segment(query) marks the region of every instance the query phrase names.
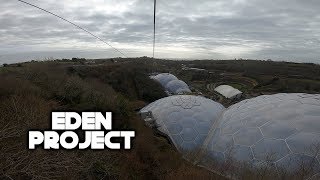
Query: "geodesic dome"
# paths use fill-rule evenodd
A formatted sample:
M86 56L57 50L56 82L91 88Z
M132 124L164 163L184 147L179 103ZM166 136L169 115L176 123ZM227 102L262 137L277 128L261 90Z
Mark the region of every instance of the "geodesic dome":
M190 93L191 91L188 86L185 82L180 80L175 76L171 74L167 73L162 73L155 76L153 76L149 77L155 80L161 84L166 90L168 94L177 94Z
M283 170L294 173L302 168L308 168L308 178L315 178L320 177L320 94L308 94L296 93L294 94L283 94L267 95L245 100L231 106L226 110L222 105L204 97L184 95L182 96L173 96L161 99L143 108L140 113L150 112L152 118L144 118L145 120L154 119L157 129L170 137L177 149L184 152L199 150L195 156L195 159L190 159L199 165L213 171L220 171L216 167L221 167L231 158L235 164L242 162L248 164L253 168L268 167L273 168L279 172ZM233 172L222 172L227 175Z
M154 76L151 78L157 81L164 87L166 87L167 83L173 80L177 80L179 79L175 76L169 73L163 73L159 74L155 76Z
M302 94L277 94L275 95L266 95L242 101L228 108L221 117L216 127L212 127L211 132L208 136L205 143L202 148L206 150L207 156L204 156L202 161L209 157L223 163L230 157L239 162L245 162L257 167L263 165L265 165L290 172L298 171L303 166L310 168L310 175L320 173L320 95Z
M183 81L179 80L173 80L168 83L167 83L166 87L167 91L172 92L170 93L177 94L186 92L190 93L192 91L188 88L190 87Z
M211 100L200 96L184 95L177 95L164 98L156 101L143 108L140 112L141 114L151 112L152 117L144 117L144 120L148 120L150 118L154 120L154 126L160 131L168 136L176 147L176 148L182 152L185 151L191 151L201 146L204 140L207 136L210 128L217 120L222 112L225 108L222 105Z

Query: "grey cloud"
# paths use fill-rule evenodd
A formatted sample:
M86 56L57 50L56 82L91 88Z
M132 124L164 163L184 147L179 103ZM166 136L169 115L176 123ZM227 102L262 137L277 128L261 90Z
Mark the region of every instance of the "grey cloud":
M276 1L252 0L174 0L158 0L157 27L157 57L188 58L249 58L258 59L272 58L280 60L310 61L319 63L320 29L320 17L319 13L320 7L320 1L316 0L303 1L299 0L280 0ZM104 39L117 47L133 56L151 55L153 12L153 0L131 0L121 1L111 0L76 1L67 0L63 1L46 0L48 1L28 0L31 2L58 14L78 24ZM31 48L35 51L43 51L68 50L73 49L87 51L89 56L93 56L91 52L104 48L95 39L68 24L38 10L15 1L0 0L1 5L0 10L0 52L13 53L20 51L26 51ZM109 55L114 56L115 52Z

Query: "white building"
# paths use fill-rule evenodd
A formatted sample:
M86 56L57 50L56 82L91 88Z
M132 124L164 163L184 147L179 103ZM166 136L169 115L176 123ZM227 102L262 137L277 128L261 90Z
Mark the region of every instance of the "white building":
M221 85L217 87L214 90L225 97L229 99L237 99L241 98L242 94L242 92L237 89L233 88L232 86L226 85Z

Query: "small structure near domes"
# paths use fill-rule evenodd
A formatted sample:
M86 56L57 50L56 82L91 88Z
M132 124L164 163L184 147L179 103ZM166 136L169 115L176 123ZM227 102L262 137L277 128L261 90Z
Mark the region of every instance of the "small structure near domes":
M240 99L242 95L242 92L237 89L233 88L232 86L226 85L221 85L217 87L214 90L226 98L231 99Z

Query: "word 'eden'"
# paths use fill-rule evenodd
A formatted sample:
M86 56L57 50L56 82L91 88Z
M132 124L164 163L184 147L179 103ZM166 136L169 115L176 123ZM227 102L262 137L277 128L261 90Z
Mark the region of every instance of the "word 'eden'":
M106 146L109 149L121 149L121 143L123 143L125 149L131 149L131 138L135 137L135 131L112 131L112 112L106 112L104 117L101 112L82 112L81 115L75 112L52 112L52 130L48 131L41 131L35 130L29 131L28 138L28 149L34 149L38 146L43 146L44 149L58 149L62 148L67 149L105 149ZM81 143L78 134L80 129L84 131L83 143L82 141ZM120 142L113 142L112 139L119 139L120 137ZM74 131L77 130L77 133Z

